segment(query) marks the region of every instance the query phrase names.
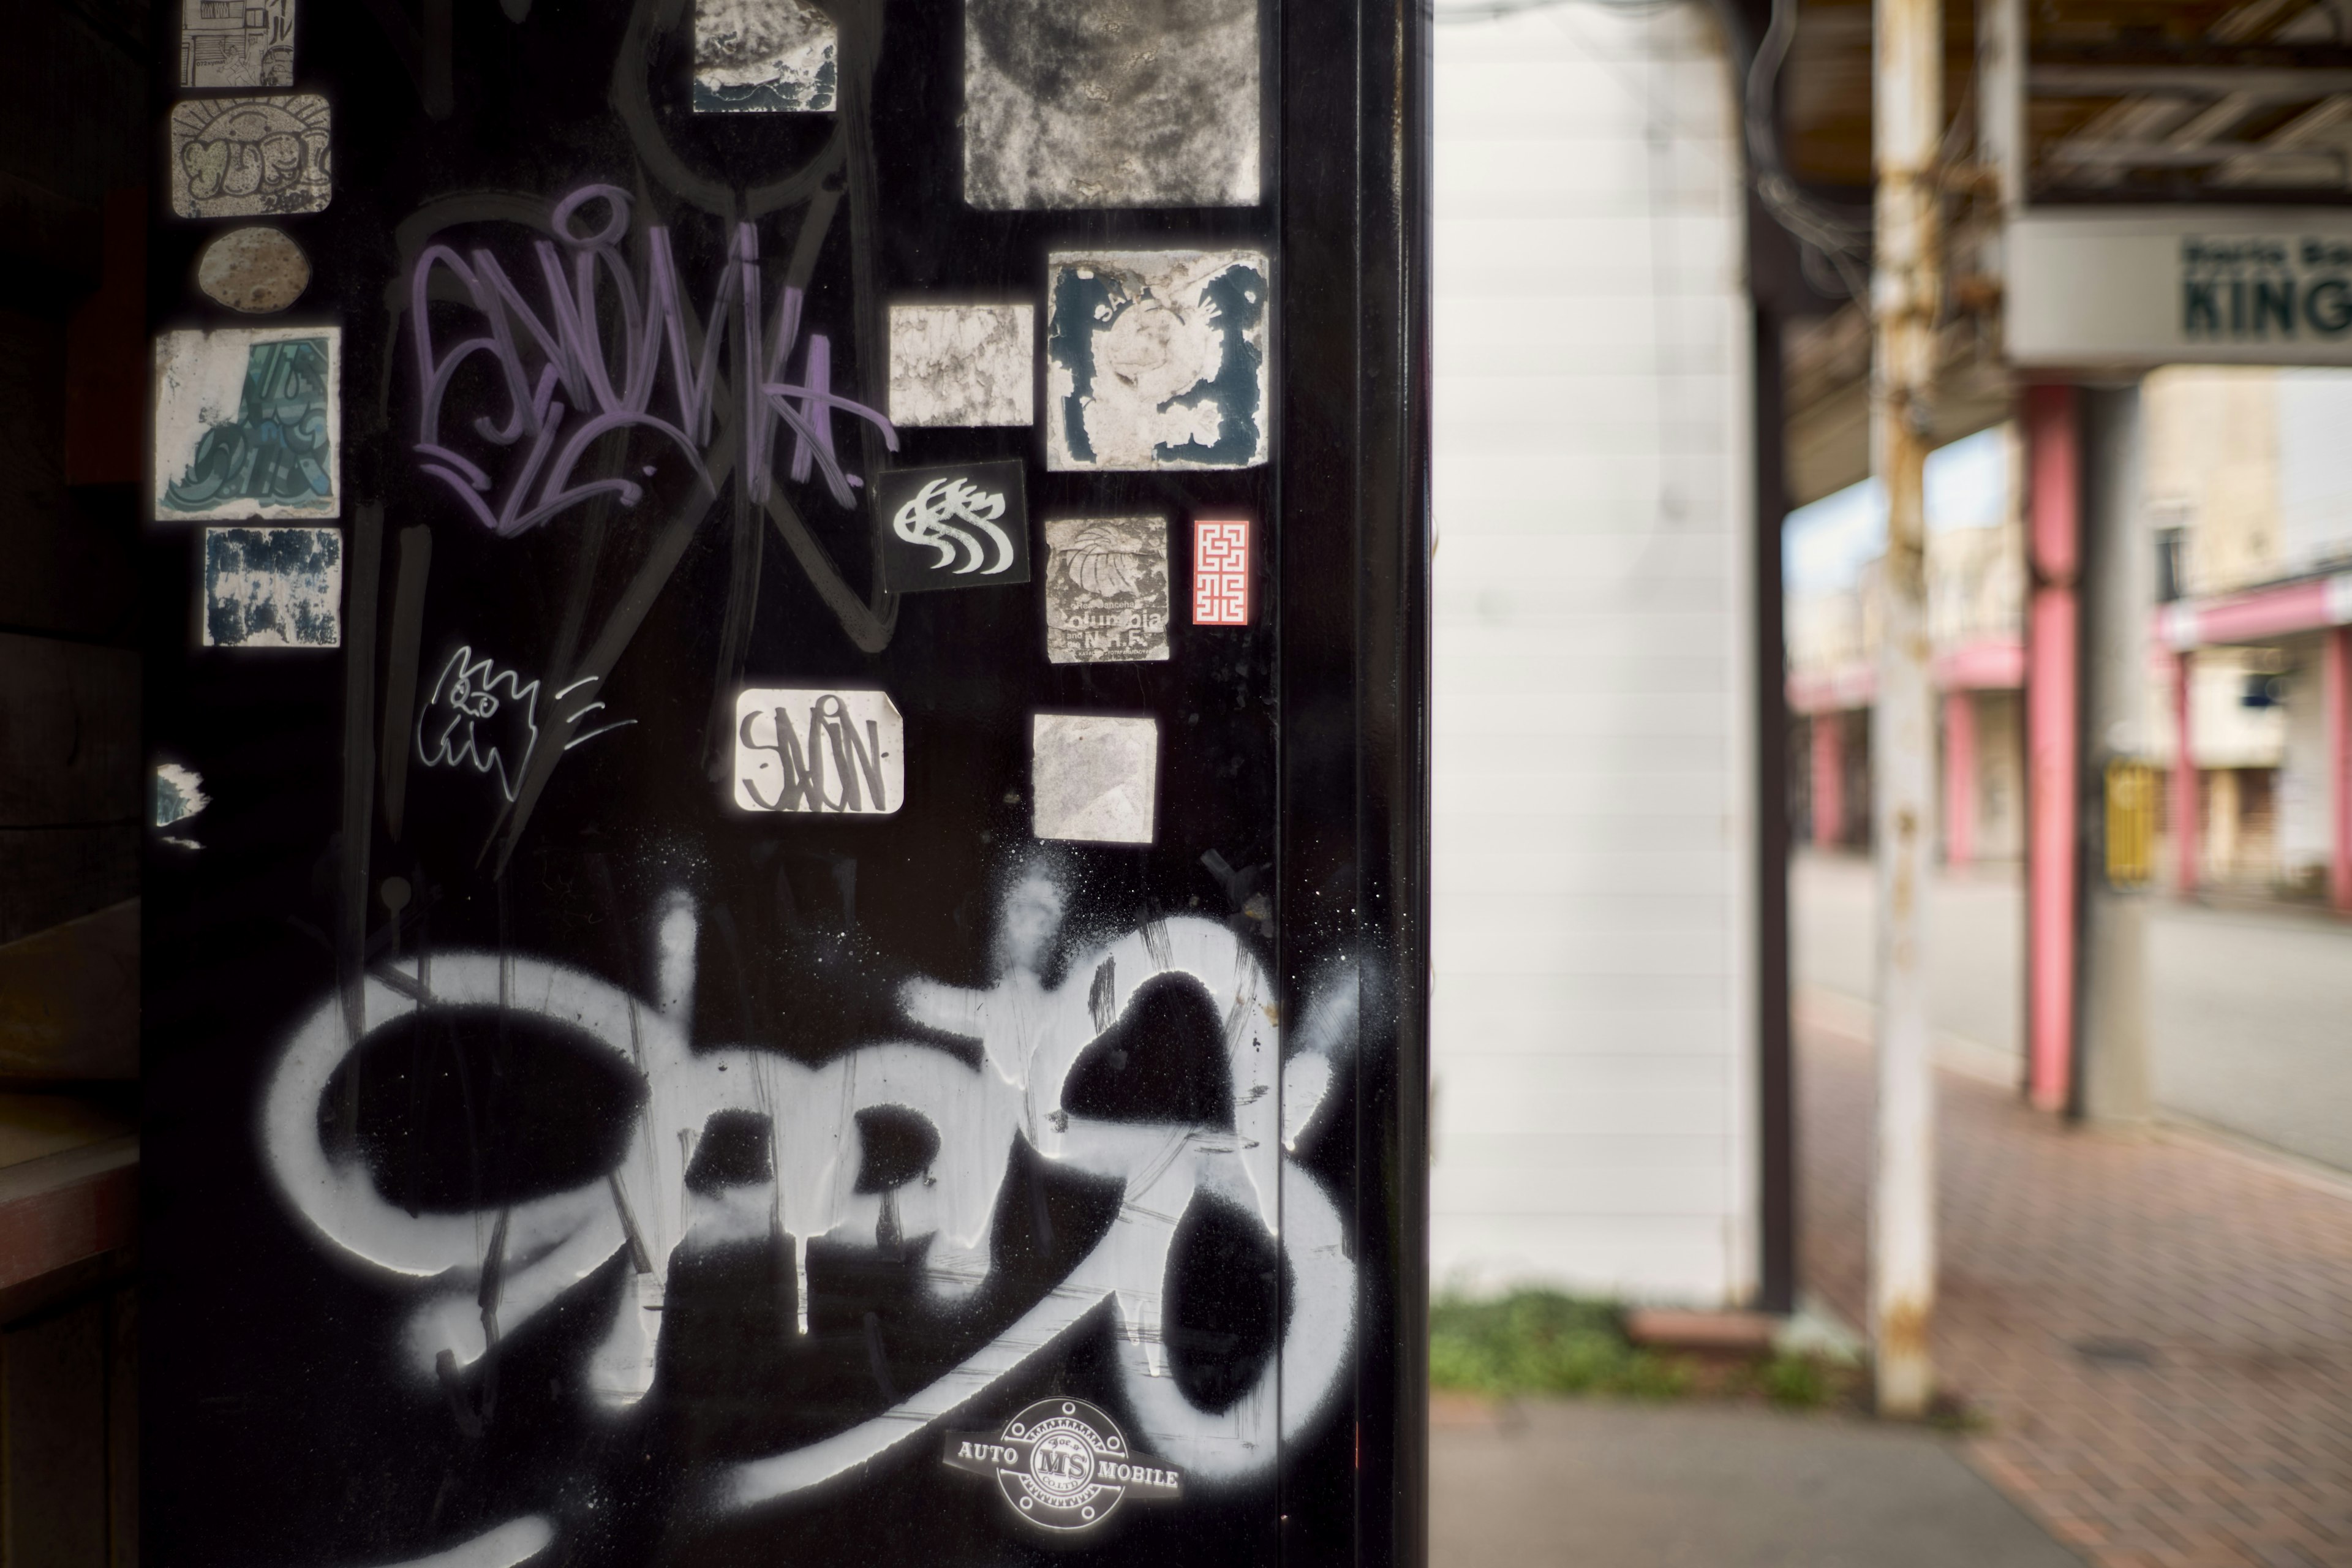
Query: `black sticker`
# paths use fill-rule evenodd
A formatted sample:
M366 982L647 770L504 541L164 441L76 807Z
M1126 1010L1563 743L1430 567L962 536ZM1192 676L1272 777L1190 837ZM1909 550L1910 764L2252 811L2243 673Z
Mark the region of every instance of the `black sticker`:
M1024 464L1016 459L885 472L876 482L876 506L882 524L886 583L897 593L1026 584L1031 576L1029 532L1023 490Z

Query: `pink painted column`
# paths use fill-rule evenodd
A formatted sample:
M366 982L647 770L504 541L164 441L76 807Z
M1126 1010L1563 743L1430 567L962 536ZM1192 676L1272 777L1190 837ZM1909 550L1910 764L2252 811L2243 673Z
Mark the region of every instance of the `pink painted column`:
M2175 859L2175 891L2183 897L2195 893L2200 881L2199 783L2193 741L2191 700L2193 656L2184 649L2174 659L2176 748L2171 780L2172 808L2169 814Z
M2029 762L2028 900L2028 1088L2032 1103L2044 1110L2063 1110L2070 1096L2076 963L2078 708L2079 426L2075 389L2062 384L2028 387L2024 398L2028 448L2029 550L2032 593L2028 624L2026 695Z
M2330 893L2332 907L2340 913L2352 913L2352 626L2335 626L2326 633L2325 697L2326 706L2331 836Z
M1977 755L1976 716L1973 694L1966 689L1954 689L1944 695L1945 784L1944 816L1946 864L1959 869L1972 864L1976 796Z
M1843 715L1825 710L1812 714L1811 729L1811 802L1813 841L1817 847L1828 847L1839 843L1843 817Z

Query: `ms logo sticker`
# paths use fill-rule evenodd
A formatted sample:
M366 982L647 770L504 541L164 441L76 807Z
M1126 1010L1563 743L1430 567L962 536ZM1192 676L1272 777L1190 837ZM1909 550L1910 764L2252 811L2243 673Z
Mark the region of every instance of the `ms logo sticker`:
M892 592L909 593L938 589L1027 584L1031 574L1028 528L1023 492L1023 463L1007 460L941 468L898 470L882 475L876 487L876 504L882 524L886 580Z
M1058 1532L1087 1531L1105 1523L1125 1500L1177 1501L1181 1497L1181 1476L1171 1465L1130 1454L1120 1428L1103 1411L1084 1400L1052 1398L1028 1405L998 1433L950 1432L946 1436L944 1462L950 1468L994 1479L1017 1516L1044 1530Z

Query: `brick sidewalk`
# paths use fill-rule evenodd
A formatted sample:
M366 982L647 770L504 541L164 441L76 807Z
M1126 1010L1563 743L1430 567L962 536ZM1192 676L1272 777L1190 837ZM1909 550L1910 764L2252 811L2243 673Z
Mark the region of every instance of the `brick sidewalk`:
M1981 1470L2100 1568L2345 1568L2352 1563L2352 1199L2221 1147L2171 1135L2131 1136L2069 1129L1992 1084L1941 1073L1941 1294L1933 1342L1940 1378L1990 1421L1969 1452ZM1873 1090L1867 1046L1819 1017L1800 1024L1802 1246L1806 1284L1858 1325L1864 1306L1864 1200Z

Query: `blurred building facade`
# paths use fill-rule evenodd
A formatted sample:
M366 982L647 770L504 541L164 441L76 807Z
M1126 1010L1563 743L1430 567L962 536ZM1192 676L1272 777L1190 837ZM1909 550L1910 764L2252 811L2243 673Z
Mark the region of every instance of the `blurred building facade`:
M1927 585L1933 676L1940 694L1940 833L1947 864L2014 861L2023 853L2025 813L2022 710L2024 574L2020 446L2013 426L2002 425L1946 447L1931 458L1927 485ZM1885 526L1875 489L1868 480L1791 513L1786 525L1788 697L1792 715L1790 794L1796 835L1821 847L1865 847L1869 835L1869 720L1879 647L1877 579Z

